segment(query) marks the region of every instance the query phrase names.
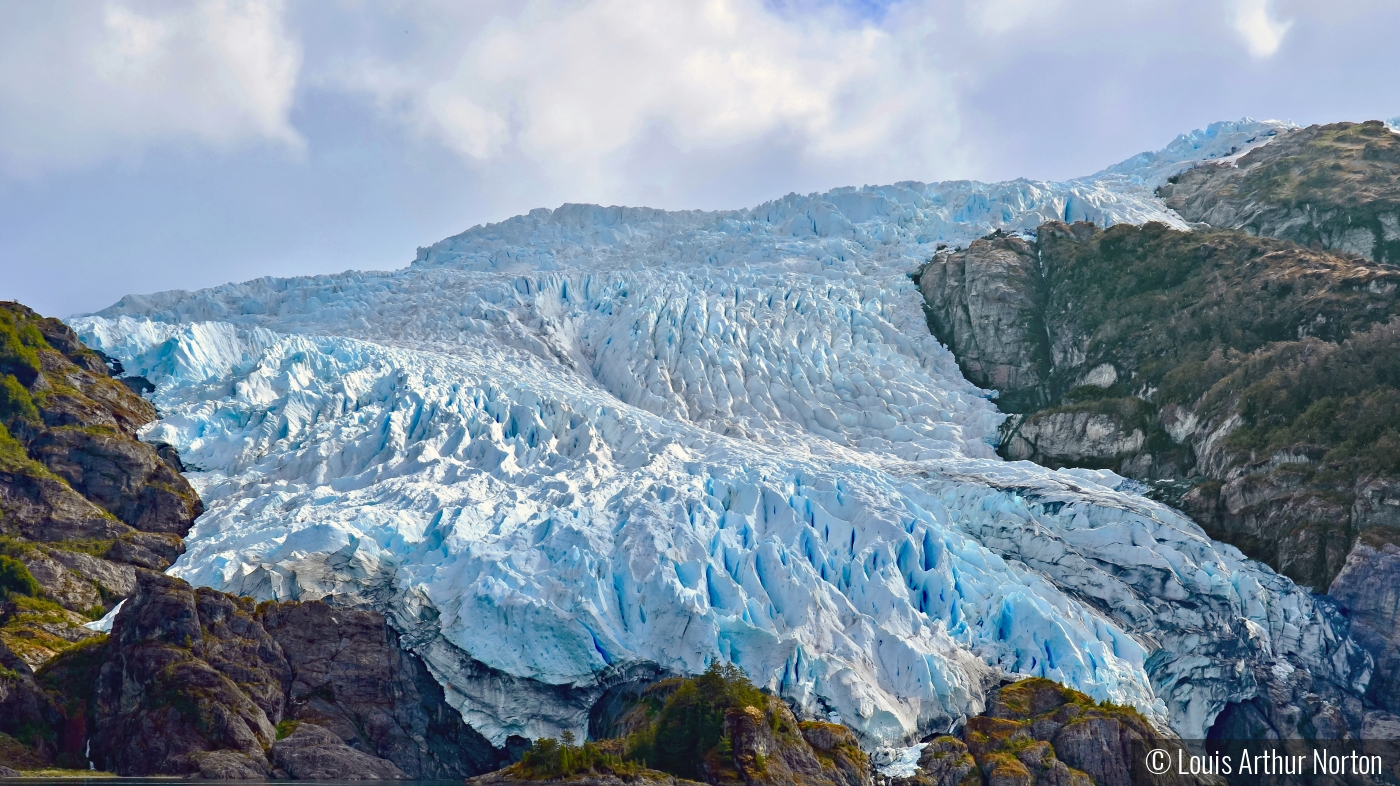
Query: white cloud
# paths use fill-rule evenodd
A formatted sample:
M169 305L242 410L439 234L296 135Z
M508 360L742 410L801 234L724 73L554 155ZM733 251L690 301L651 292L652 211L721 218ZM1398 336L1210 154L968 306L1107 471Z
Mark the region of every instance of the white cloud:
M1001 34L1034 22L1040 22L1050 17L1060 10L1063 0L970 0L966 7L969 20L975 28L985 33Z
M1280 21L1271 15L1270 0L1235 0L1233 12L1233 23L1235 31L1242 37L1250 54L1259 59L1270 57L1279 49L1284 37L1292 25L1292 21Z
M774 145L833 178L900 179L932 172L956 158L957 107L947 79L929 64L926 53L932 45L928 15L891 13L881 26L858 24L830 9L783 16L759 0L533 0L517 13L463 30L464 45L447 61L378 63L352 70L348 80L378 97L381 107L430 138L439 139L474 167L523 158L573 198L626 198L626 179L637 176L637 149L660 136L672 157Z
M0 167L19 174L80 165L105 156L134 154L155 143L191 139L223 149L259 138L299 149L303 142L289 121L301 56L299 44L285 32L280 0L203 0L197 3L146 10L119 3L38 3L8 12L0 37Z

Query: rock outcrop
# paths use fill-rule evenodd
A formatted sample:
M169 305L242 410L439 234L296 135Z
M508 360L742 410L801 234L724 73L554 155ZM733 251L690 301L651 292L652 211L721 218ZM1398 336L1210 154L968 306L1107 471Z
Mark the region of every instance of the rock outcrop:
M402 780L410 777L390 761L366 754L347 745L341 737L329 730L310 723L298 724L292 733L272 746L271 753L277 769L294 779L305 780Z
M1390 708L1400 707L1400 547L1386 541L1372 546L1363 540L1349 554L1345 566L1332 583L1329 594L1346 607L1350 616L1352 637L1371 654L1374 662L1374 671L1367 690L1367 698L1378 706Z
M494 749L462 722L416 657L399 647L396 635L376 612L335 608L320 602L262 603L190 585L173 577L141 569L136 590L116 617L110 637L59 655L39 673L49 701L64 700L49 716L48 727L60 729L59 744L87 755L96 767L123 775L200 776L210 778L384 779L464 777L493 769L500 764Z
M731 707L724 712L723 736L730 741L730 750L706 758L701 769L705 782L719 786L779 786L787 784L802 784L806 786L871 786L872 781L868 759L850 730L840 725L810 721L800 724L782 700L769 696L764 707Z
M982 783L1033 786L1134 786L1146 774L1135 766L1145 750L1153 748L1176 749L1180 742L1164 736L1133 709L1094 703L1086 695L1044 679L1034 678L1007 685L990 694L987 712L969 720L959 737L944 736L933 739L922 749L917 772L911 777L894 780L892 786L977 786ZM1162 785L1197 783L1192 779L1163 778L1152 782Z
M1374 261L1400 263L1400 137L1379 121L1312 126L1279 134L1275 140L1242 156L1237 162L1205 164L1180 174L1159 190L1159 195L1186 220L1247 231L1252 234L1287 239L1305 245L1357 254Z
M501 763L499 754L488 741L464 723L459 713L445 702L443 690L417 656L403 649L394 630L376 612L332 607L321 601L268 603L259 606L258 619L283 652L292 677L287 689L287 717L329 729L355 748L389 760L413 778L430 779L454 778L492 770Z
M63 712L36 679L28 664L0 642L0 760L12 766L29 769L43 767L61 759L63 741L49 732L62 725Z
M1360 532L1400 532L1400 508L1386 503L1400 487L1399 441L1400 377L1393 359L1400 350L1400 268L1227 230L1173 231L1161 225L1117 226L1102 232L1087 223L1042 225L1035 239L991 235L959 252L937 254L919 275L932 331L952 350L970 381L998 391L999 407L1013 414L1003 425L1001 454L1054 467L1108 468L1147 484L1151 494L1190 513L1213 537L1233 544L1304 585L1325 589L1336 575Z
M97 635L82 626L111 609L134 589L135 568L165 569L183 552L182 537L202 510L200 499L180 473L179 459L170 448L139 441L137 431L157 417L154 406L112 376L104 357L82 345L72 330L57 320L45 318L18 303L0 303L0 553L21 563L39 586L39 594L10 592L0 624L0 641L35 669L63 650Z
M285 704L284 686L291 672L275 643L257 621L252 602L190 587L177 579L154 573L141 573L138 593L128 600L114 624L105 660L96 677L91 758L99 768L123 775L183 775L201 772L201 758L215 750L238 758L242 769L270 774L271 768L264 751L274 743Z

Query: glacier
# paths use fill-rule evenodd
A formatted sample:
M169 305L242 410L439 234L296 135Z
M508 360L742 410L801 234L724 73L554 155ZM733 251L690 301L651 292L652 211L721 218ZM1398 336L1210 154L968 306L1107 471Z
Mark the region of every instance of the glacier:
M1091 176L1069 181L902 183L787 196L752 209L714 212L566 205L475 228L429 246L404 270L261 279L198 291L129 296L100 313L70 321L86 341L152 381L161 417L143 436L176 445L206 506L172 572L195 583L264 599L323 599L378 608L425 661L465 720L494 742L588 731L590 708L610 692L666 674L696 673L715 659L733 662L807 713L847 723L869 747L906 745L982 710L983 695L1005 675L1041 675L1139 710L1186 737L1202 737L1224 705L1281 689L1298 672L1347 692L1365 688L1370 663L1323 603L1107 471L1059 470L998 459L996 394L973 387L928 330L911 274L941 244L958 245L994 231L1029 233L1046 220L1185 224L1152 194L1167 177L1203 160L1227 160L1292 126L1248 120L1216 124Z

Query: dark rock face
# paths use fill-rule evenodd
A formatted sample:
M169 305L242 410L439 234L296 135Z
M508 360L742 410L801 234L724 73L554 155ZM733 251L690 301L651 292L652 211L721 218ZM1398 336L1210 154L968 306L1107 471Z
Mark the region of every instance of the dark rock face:
M35 678L30 666L0 643L0 666L4 667L0 675L0 755L8 764L33 768L45 766L56 759L61 751L57 741L46 738L42 730L53 728L61 722L61 710L50 698Z
M239 602L210 591L197 591L176 579L153 573L141 573L138 593L128 600L113 629L107 660L101 668L94 698L96 734L92 738L92 759L100 768L126 775L181 775L199 772L201 755L213 751L231 751L247 760L244 766L271 772L264 751L276 741L275 720L280 720L283 684L290 676L275 644L255 622L251 602Z
M1375 669L1367 690L1367 699L1380 707L1392 708L1400 707L1400 547L1390 543L1383 543L1377 548L1363 542L1357 544L1347 559L1346 564L1331 585L1330 594L1348 609L1352 624L1352 636L1373 657Z
M1376 261L1400 263L1400 137L1378 121L1314 126L1281 134L1274 141L1245 155L1235 164L1207 164L1181 174L1158 192L1185 220L1244 231L1357 254Z
M409 779L407 775L390 761L365 754L350 747L336 734L317 725L302 723L289 735L272 746L272 756L277 768L292 778L310 780L384 780Z
M35 437L29 445L31 455L68 483L70 487L136 530L184 535L203 508L197 496L179 488L188 486L177 470L161 457L155 447L120 434L91 433L72 429L53 429Z
M465 725L417 658L403 650L381 616L364 610L336 609L319 602L261 605L153 572L140 571L137 590L120 612L99 660L90 704L91 756L96 766L125 775L194 775L225 778L265 778L283 772L294 778L374 779L463 777L492 769L500 764L491 745ZM278 723L296 723L296 733L278 741ZM67 664L63 655L53 667Z
M488 771L499 765L499 755L486 739L462 722L460 715L446 704L443 692L420 659L400 648L397 635L378 614L370 611L333 608L320 601L263 605L260 615L261 623L281 648L294 677L288 688L288 717L329 728L357 749L390 760L413 778L453 778Z
M1046 344L1042 339L1046 287L1033 246L1022 238L995 236L974 242L965 252L938 255L921 273L919 283L927 302L926 312L932 332L954 351L966 377L978 384L1002 391L1000 403L1006 411L1021 412L1044 406L1050 401L1049 376L1053 368Z

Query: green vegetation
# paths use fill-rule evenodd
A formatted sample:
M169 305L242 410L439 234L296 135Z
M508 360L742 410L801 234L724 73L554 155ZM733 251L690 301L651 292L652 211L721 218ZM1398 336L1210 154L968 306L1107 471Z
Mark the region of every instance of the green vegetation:
M1359 207L1375 203L1381 194L1367 193L1390 184L1371 182L1381 180L1377 175L1400 165L1400 138L1378 121L1367 123L1340 123L1318 128L1297 151L1248 170L1244 180L1252 196L1274 202L1293 205L1342 204ZM1383 162L1392 166L1378 169L1377 162Z
M5 472L32 475L46 475L50 474L43 466L30 459L23 445L15 440L3 423L0 423L0 472Z
M1309 473L1326 472L1335 480L1371 475L1400 476L1400 324L1385 324L1336 345L1313 340L1286 343L1224 365L1229 371L1212 387L1202 409L1208 412L1222 412L1234 404L1246 424L1229 435L1228 445L1254 455L1267 455L1301 446L1317 446L1325 451L1319 464L1308 468Z
M1400 264L1400 237L1395 232L1400 213L1400 137L1376 121L1315 126L1285 134L1244 156L1235 167L1202 166L1172 178L1160 194L1189 221L1203 221L1293 241L1305 246L1348 250L1378 261Z
M38 350L49 348L43 337L34 325L17 320L14 314L5 309L0 309L0 373L16 376L22 385L29 387L41 372L42 367L38 355Z
M90 717L96 715L96 709L92 705L99 672L106 659L109 636L104 633L74 643L38 668L34 676L47 693L61 702L68 717L76 717L85 714Z
M288 719L284 719L277 724L276 729L276 739L280 740L284 739L294 733L299 725L298 721Z
M732 743L725 735L725 711L744 708L761 718L771 699L751 683L742 670L731 664L712 664L704 674L693 678L665 680L651 687L631 713L639 729L623 739L577 744L567 732L563 740L542 739L535 742L517 766L523 776L547 779L566 778L574 775L609 773L628 776L649 768L694 780L702 777L701 766L707 759L725 761L732 755ZM766 721L775 733L800 737L800 731L773 714ZM765 764L759 756L754 765L761 772Z
M1080 710L1074 716L1079 719L1111 716L1145 728L1152 728L1151 724L1133 707L1113 703L1106 700L1097 702L1083 693L1045 678L1034 677L1021 680L1002 688L998 694L998 703L1021 721L1032 721L1042 715L1060 711L1062 707L1071 706ZM1045 694L1053 692L1057 696L1053 702L1047 702Z
M51 543L54 548L66 551L85 554L99 558L106 558L116 542L116 540L96 539L88 540L64 540Z
M639 764L626 761L620 756L604 751L599 745L588 741L576 746L572 733L565 732L563 741L547 738L538 740L527 750L518 766L522 774L541 779L557 779L586 774L601 774L632 775L643 769Z
M115 773L79 768L62 769L58 768L41 768L37 769L21 769L22 777L39 778L80 779L86 780L96 778L106 779L122 777Z
M33 577L23 562L10 556L0 556L0 589L8 599L16 595L36 598L44 593L38 581Z
M1119 395L1134 395L1150 386L1159 388L1153 402L1190 404L1225 373L1221 364L1274 343L1309 336L1335 343L1400 313L1391 290L1400 279L1400 271L1308 251L1291 244L1230 231L1176 232L1158 223L1140 227L1118 225L1081 242L1067 232L1044 231L1037 247L1050 273L1046 320L1058 334L1085 336L1087 361L1073 368L1061 368L1051 384L1057 398L1068 393L1084 369L1112 361L1121 373L1112 390Z
M11 423L15 420L23 420L37 423L39 419L39 414L27 390L13 374L0 375L0 421Z
M700 676L682 681L662 702L652 698L643 709L652 717L649 727L628 739L628 757L644 762L648 766L686 778L698 778L700 764L712 753L724 756L724 749L731 744L724 736L725 711L734 708L765 709L768 698L752 684L742 670L731 664L716 664Z

